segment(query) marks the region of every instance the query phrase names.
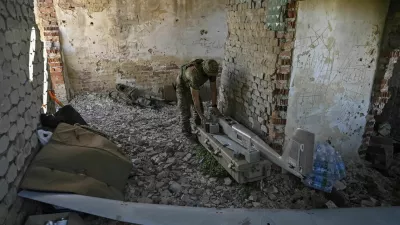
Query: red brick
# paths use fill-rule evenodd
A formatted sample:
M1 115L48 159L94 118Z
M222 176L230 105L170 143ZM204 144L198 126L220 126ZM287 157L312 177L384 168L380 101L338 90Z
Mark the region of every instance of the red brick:
M284 38L285 36L285 32L281 31L277 31L276 34L276 38Z
M279 54L279 58L284 59L290 59L292 55L291 52L292 51L283 51Z
M286 32L285 35L285 39L293 39L294 37L294 32L292 31L288 31L290 32Z
M288 74L291 72L291 66L289 65L283 65L285 66L280 66L279 70L278 68L278 73L281 74L287 75ZM283 79L286 80L288 79Z

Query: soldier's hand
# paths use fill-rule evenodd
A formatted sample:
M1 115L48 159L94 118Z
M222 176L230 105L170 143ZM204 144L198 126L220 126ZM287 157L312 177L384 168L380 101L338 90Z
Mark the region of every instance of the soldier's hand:
M223 116L222 115L220 111L219 111L217 107L212 107L211 113L216 116L219 117Z

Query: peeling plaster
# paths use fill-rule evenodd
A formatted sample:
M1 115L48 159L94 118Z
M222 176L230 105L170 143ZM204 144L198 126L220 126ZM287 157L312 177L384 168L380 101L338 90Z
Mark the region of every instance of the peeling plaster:
M178 65L195 58L212 58L222 62L227 31L225 5L225 0L203 1L186 0L182 1L172 0L163 1L159 0L107 0L104 4L98 3L104 1L85 0L73 0L72 2L65 0L56 0L55 3L62 41L62 46L72 87L79 92L84 89L106 89L113 88L116 82L124 78L118 72L125 63L131 63L141 65L148 65L155 68L162 65ZM130 78L129 82L133 82L140 86L156 91L158 84L151 79L138 82ZM169 75L164 82L174 82L178 69L174 73ZM126 71L135 76L141 76L136 70Z
M289 97L288 120L285 134L290 138L294 130L298 127L304 128L316 134L317 141L323 141L330 140L336 149L340 151L346 156L354 156L361 143L369 107L373 80L376 69L376 60L378 55L381 36L389 1L373 0L366 1L362 0L349 1L345 0L308 0L300 3L297 24L293 67Z

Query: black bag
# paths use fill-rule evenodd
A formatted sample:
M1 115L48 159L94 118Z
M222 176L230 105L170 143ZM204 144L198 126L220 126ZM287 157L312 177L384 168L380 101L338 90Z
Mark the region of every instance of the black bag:
M70 105L66 105L57 111L54 115L48 114L41 114L40 118L42 126L47 127L54 129L61 123L66 123L72 125L77 124L84 125L88 125L78 112Z

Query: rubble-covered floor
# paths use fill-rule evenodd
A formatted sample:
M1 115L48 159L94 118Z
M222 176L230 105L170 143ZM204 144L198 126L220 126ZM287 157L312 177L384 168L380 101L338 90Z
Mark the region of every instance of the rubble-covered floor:
M134 168L126 186L125 200L135 202L221 208L240 207L308 209L326 207L325 204L328 200L323 193L306 188L297 178L290 175L282 174L278 171L272 171L271 175L262 181L244 185L237 184L229 178L218 178L210 177L201 173L199 167L199 160L196 156L195 145L181 135L178 123L179 119L176 106L167 106L159 110L138 108L115 102L109 98L107 94L88 94L76 97L71 103L89 124L110 136L113 141L117 143L132 161ZM396 158L396 164L387 177L365 164L347 163L347 177L343 183L346 187L343 192L348 207L400 205L400 158Z

